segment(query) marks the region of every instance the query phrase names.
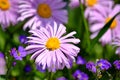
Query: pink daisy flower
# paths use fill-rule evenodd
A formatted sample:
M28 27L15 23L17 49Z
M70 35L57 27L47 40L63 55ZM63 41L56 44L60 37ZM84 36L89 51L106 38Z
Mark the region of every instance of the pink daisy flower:
M120 12L120 5L115 5L117 6L111 6L107 8L101 7L100 8L100 9L96 11L94 10L92 14L90 16L89 20L90 26L90 30L92 33L91 38L92 38L96 37L99 32L107 22L109 22L113 16L119 12ZM112 42L112 40L116 37L120 37L120 30L119 32L120 28L120 16L117 16L113 21L110 27L106 33L101 37L99 41L103 43L101 44L106 44Z
M4 29L10 26L11 24L14 25L17 23L18 14L17 10L18 12L18 3L17 2L19 1L13 0L0 0L0 23L3 29Z
M100 6L104 6L105 7L103 8L108 7L114 4L113 0L84 0L86 1L81 1L86 7L85 13L85 17L88 18L91 13L92 15L92 10L101 9Z
M39 31L38 29L34 30L30 30L30 33L32 33L32 36L27 38L30 40L27 41L29 45L26 48L26 49L28 52L29 53L33 53L33 56L32 54L31 59L35 59L35 63L39 66L43 65L42 66L42 68L43 70L47 68L48 70L53 72L57 70L58 69L62 69L66 66L68 68L72 67L71 66L71 60L72 62L75 58L74 57L78 54L80 50L77 46L73 45L74 44L72 43L77 44L81 41L80 40L75 38L75 37L72 36L77 33L74 31L66 35L63 34L66 33L66 29L64 25L60 24L59 27L55 22L54 25L55 26L47 25L47 29L45 28L41 28Z
M31 29L41 28L40 27L40 25L45 26L49 23L49 24L53 24L55 20L57 23L67 23L68 20L67 15L67 10L63 9L66 5L66 3L61 0L20 0L19 3L20 1L19 9L20 7L19 11L21 15L18 19L20 21L22 21L26 19L29 19L24 26L24 29L28 28L27 27Z

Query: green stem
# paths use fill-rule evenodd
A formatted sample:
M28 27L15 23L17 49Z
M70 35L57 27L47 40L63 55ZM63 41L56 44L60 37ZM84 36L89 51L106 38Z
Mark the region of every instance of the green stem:
M86 37L85 35L87 44L88 50L90 46L90 40L89 36L90 38L89 33L88 24L84 16L84 9L82 4L80 4L81 13L84 25L86 34ZM81 3L81 2L80 1L80 3Z
M109 76L109 80L113 80L113 79L112 75L108 72L106 70L107 75Z
M48 78L48 80L53 80L53 77L54 73L52 72L50 72Z

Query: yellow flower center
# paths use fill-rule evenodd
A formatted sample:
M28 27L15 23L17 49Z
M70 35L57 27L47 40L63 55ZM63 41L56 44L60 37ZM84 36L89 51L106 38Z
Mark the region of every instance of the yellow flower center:
M10 4L9 0L0 0L0 9L4 11L9 9L10 8Z
M114 19L110 27L112 29L113 29L117 26L117 22L116 19ZM107 23L112 19L108 17L107 19L106 17L105 23Z
M46 4L42 3L44 4L39 4L37 10L38 15L43 18L50 18L52 14L50 6L47 4Z
M17 52L18 56L21 56L20 52Z
M52 51L58 49L60 46L60 42L58 38L54 37L50 38L47 40L45 47L46 45L47 49L52 50Z
M93 7L96 3L97 5L97 0L86 0L87 5L91 7Z

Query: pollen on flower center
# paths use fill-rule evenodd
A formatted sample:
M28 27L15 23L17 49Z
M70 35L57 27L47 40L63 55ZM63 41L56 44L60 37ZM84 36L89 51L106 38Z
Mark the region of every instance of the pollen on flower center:
M47 49L52 50L52 51L59 48L60 46L60 42L58 38L54 37L50 38L49 37L48 42L47 40L45 47L46 45Z
M22 55L20 53L20 52L17 52L18 56Z
M4 11L9 9L10 8L10 4L9 0L0 0L0 9Z
M113 29L117 26L117 22L116 19L114 19L110 27L112 29ZM112 19L108 17L109 18L106 18L105 22L107 23Z
M87 5L91 7L94 6L97 2L97 0L86 0Z
M52 14L50 6L48 4L42 3L44 4L39 4L37 10L38 15L43 18L50 18Z

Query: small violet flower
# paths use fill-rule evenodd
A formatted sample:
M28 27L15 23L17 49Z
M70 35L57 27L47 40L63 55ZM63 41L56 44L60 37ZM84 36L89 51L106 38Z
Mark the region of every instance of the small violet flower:
M26 56L26 52L24 48L21 46L19 46L17 51L14 47L11 51L10 54L17 60L22 60L22 58Z
M120 60L115 60L117 61L113 61L115 62L113 63L116 69L120 70Z
M97 66L102 70L108 70L111 66L111 65L108 61L104 59L99 59L101 60L97 61Z
M90 71L94 73L96 73L96 66L93 62L89 61L86 65L86 68Z
M25 35L21 35L20 37L19 35L19 39L20 43L25 44L27 40L27 37Z
M77 59L76 63L79 65L82 65L86 63L85 59L80 56L78 56Z
M81 70L76 70L73 74L73 78L74 76L75 80L88 80L89 79L88 75L83 72L79 71Z

